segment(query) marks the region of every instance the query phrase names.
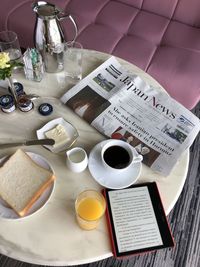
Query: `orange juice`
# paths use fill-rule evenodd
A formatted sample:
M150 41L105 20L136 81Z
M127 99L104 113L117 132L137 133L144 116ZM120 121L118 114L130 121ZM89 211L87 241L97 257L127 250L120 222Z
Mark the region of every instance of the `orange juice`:
M75 205L76 213L77 220L80 227L86 230L91 230L97 227L100 218L101 218L105 211L105 200L102 194L101 194L94 190L88 190L83 192L77 197Z
M80 217L86 220L96 220L100 218L103 213L104 212L103 207L101 203L98 199L88 197L84 199L79 203L78 208L77 210Z

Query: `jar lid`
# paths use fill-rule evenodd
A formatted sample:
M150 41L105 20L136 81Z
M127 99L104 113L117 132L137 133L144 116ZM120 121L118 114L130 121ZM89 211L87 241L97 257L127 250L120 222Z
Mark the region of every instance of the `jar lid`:
M44 116L50 115L53 111L53 106L50 104L48 103L44 103L40 105L38 109L39 113Z
M17 96L19 96L23 94L25 94L23 85L22 84L18 82L14 82L14 84L13 82ZM11 93L10 87L8 88L10 93Z
M0 105L3 107L7 107L11 105L14 105L14 100L13 96L12 96L8 94L6 95L2 95L0 98Z
M24 94L24 88L22 84L18 82L14 82L15 89L18 96L22 94Z

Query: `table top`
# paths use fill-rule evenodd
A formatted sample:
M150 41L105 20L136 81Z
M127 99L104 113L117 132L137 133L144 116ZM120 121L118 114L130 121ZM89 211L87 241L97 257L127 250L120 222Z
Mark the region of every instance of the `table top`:
M96 189L100 191L101 187L92 177L87 169L83 172L79 174L70 172L66 166L66 159L65 152L55 154L40 146L24 147L24 150L36 153L47 159L57 176L55 188L47 205L31 216L18 220L6 219L0 218L0 253L19 260L35 264L50 265L71 265L82 264L100 260L112 256L111 247L105 218L102 219L97 229L92 231L85 231L79 228L76 222L75 217L74 204L76 196L82 191L86 189ZM61 72L54 74L45 73L44 79L40 82L32 82L25 79L21 73L15 75L19 82L23 83L26 93L34 93L43 97L35 101L35 110L25 113L18 110L10 114L0 113L0 123L1 127L0 136L1 140L5 138L36 138L36 130L49 121L56 118L61 117L73 124L78 130L80 136L77 141L76 146L81 146L89 153L94 146L99 142L105 139L102 135L80 118L58 100L72 85L64 79L64 74ZM182 190L186 178L189 161L189 151L187 150L180 158L170 175L165 177L152 171L151 169L144 165L143 166L141 175L137 182L157 181L166 214L168 214L176 202ZM95 51L83 50L83 76L85 76L107 59L109 55ZM137 67L123 60L119 61L130 70L139 75L147 82L160 89L164 90L154 79ZM52 103L55 111L49 116L41 116L37 111L37 107L44 102ZM16 148L0 149L0 157L10 154L15 152Z

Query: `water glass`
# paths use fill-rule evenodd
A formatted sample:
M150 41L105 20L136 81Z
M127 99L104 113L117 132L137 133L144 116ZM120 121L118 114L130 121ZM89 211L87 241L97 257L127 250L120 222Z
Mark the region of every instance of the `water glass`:
M82 46L80 43L73 41L72 41L64 44L64 73L66 78L75 83L81 80L82 78Z
M18 38L16 33L12 31L4 31L0 32L0 51L3 52L9 53L10 60L20 60L21 62L22 56L22 55L19 43Z

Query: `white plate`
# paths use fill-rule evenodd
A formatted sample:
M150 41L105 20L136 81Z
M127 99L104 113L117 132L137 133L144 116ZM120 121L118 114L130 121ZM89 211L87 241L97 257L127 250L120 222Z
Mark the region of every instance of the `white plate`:
M71 147L72 145L77 139L79 135L78 132L74 126L62 118L58 118L50 121L41 128L38 130L36 132L38 139L42 139L46 138L45 133L46 132L52 129L58 125L59 124L61 124L65 129L65 130L69 137L69 139L64 146L56 148L52 147L54 146L44 145L44 146L54 153L57 153L65 150Z
M50 198L50 196L51 196L55 186L55 182L54 180L51 184L36 201L25 216L21 217L15 213L15 211L11 208L8 205L4 200L0 198L0 216L1 218L10 219L23 219L30 216L34 214L38 211L41 210L42 206L43 208L47 202ZM31 152L26 152L32 159L34 161L39 165L53 172L53 171L50 165L47 161L46 159L39 155ZM6 156L0 159L0 165L4 163L7 160L8 156Z
M101 150L103 145L104 145L111 140L107 140L99 143L92 149L89 156L89 160L88 167L91 174L96 181L101 185L107 188L114 189L120 189L125 188L131 185L136 182L140 175L141 174L142 164L141 162L135 163L128 169L123 171L121 171L117 174L107 170L103 165L101 157Z

